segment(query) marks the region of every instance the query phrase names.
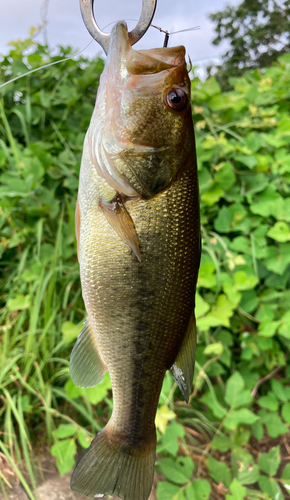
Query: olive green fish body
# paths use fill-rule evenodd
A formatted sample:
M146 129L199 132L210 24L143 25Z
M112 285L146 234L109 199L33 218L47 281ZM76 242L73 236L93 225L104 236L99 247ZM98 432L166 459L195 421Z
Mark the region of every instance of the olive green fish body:
M83 296L88 316L87 324L74 349L71 360L71 372L73 380L80 385L92 386L100 380L105 371L109 371L113 393L113 412L109 423L96 437L75 469L72 479L72 489L91 497L114 493L127 500L147 500L152 486L155 455L155 414L165 371L171 369L184 395L188 399L192 382L195 342L194 331L194 299L200 256L200 230L197 174L193 128L189 104L180 114L168 110L163 97L171 87L189 88L189 82L181 49L156 49L157 58L151 62L153 51L145 51L144 55L138 57L128 45L122 23L115 27L115 36L122 41L130 58L119 89L119 94L111 95L103 78L103 87L106 91L106 106L100 100L102 88L98 92L99 119L94 116L85 143L81 170L76 220ZM120 54L113 53L105 71L106 78L110 77L111 67ZM165 62L162 50L166 50L170 64ZM95 145L98 140L103 153L97 152ZM143 76L144 66L149 73ZM146 104L151 94L150 107Z

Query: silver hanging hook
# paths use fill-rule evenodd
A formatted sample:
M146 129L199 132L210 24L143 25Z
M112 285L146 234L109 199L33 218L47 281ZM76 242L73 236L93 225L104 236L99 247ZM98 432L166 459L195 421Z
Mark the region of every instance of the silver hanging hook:
M94 0L80 0L80 7L84 23L92 37L99 43L107 55L109 45L110 33L104 33L99 27L95 19L93 10ZM142 9L140 18L136 26L129 34L129 40L132 45L141 39L148 29L154 16L157 0L142 0Z

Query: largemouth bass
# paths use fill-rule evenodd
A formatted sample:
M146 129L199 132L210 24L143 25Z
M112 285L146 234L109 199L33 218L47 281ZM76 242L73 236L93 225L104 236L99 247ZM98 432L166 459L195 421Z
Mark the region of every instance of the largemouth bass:
M84 495L97 498L107 494L114 494L126 500L147 500L152 487L156 449L155 415L165 372L170 369L185 399L189 398L192 385L196 342L194 308L197 276L200 259L200 230L198 188L194 134L190 104L190 82L186 66L184 47L136 51L130 46L126 24L120 21L112 30L107 60L101 79L94 111L84 145L76 213L76 230L83 296L87 312L87 321L77 340L71 356L70 369L73 382L82 387L96 386L108 369L111 378L113 397L113 412L108 424L94 439L76 466L71 479L71 488Z

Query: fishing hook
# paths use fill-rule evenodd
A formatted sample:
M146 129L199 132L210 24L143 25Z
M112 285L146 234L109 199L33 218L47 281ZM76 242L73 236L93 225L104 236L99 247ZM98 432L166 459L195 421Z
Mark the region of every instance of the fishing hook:
M93 10L94 0L80 0L80 4L81 12L84 23L92 37L100 44L106 54L107 54L109 45L110 33L103 32L99 27L95 19ZM153 18L156 8L157 0L142 0L142 8L141 15L137 24L133 30L129 34L129 40L132 45L141 39L148 29Z

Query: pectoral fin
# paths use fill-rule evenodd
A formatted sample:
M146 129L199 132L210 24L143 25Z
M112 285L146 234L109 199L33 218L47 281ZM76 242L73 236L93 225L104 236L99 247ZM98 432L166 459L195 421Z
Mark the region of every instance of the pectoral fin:
M196 326L194 313L193 313L190 320L187 330L177 357L170 370L186 402L188 403L192 387L194 371L195 360L196 350Z
M93 331L89 325L88 320L86 320L85 324L78 337L71 354L70 361L70 376L75 385L87 388L96 386L102 379L106 371L107 371L100 358L98 352L96 342Z
M117 233L120 237L131 249L134 253L138 261L141 262L141 256L140 252L138 239L135 227L132 219L130 215L124 205L123 200L121 195L117 195L117 197L109 203L100 200L99 205L109 223Z

